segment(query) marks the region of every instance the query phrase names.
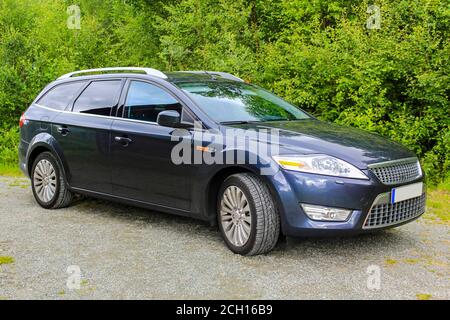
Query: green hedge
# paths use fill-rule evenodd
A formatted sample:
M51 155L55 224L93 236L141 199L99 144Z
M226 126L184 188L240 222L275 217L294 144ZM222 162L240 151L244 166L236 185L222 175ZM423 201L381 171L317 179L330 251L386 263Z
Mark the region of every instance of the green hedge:
M0 160L1 158L0 165L12 167L13 166L18 166L18 156L17 147L19 139L19 131L17 127L13 127L7 130L3 129L0 132Z
M311 0L276 1L272 0L180 0L176 1L112 0L75 0L81 9L81 30L67 29L67 8L73 1L0 0L0 97L2 134L7 133L6 137L1 138L1 161L10 161L14 153L5 150L13 149L10 126L17 126L19 116L36 95L46 84L62 74L76 69L122 65L149 66L165 70L210 69L232 72L246 79L272 90L322 119L373 131L402 143L418 154L431 182L436 183L448 175L450 164L450 63L450 31L450 8L446 1L432 0L361 1ZM372 13L366 13L372 2L381 9L381 29L368 29L365 24Z

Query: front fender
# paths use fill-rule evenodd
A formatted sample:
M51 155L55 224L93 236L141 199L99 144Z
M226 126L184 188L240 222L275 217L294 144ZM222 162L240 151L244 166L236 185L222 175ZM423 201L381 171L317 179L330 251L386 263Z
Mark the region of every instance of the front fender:
M242 172L250 172L260 177L267 185L278 207L279 201L279 196L274 187L274 178L279 172L279 166L269 157L261 157L260 155L244 150L238 150L228 149L222 151L223 159L226 159L226 153L231 153L235 155L241 151L246 159L245 163L224 163L200 166L196 174L196 178L193 186L192 195L193 211L198 211L202 212L202 216L207 217L211 221L215 215L215 207L211 205L215 200L210 198L216 196L210 192L217 191L224 178L231 174ZM249 163L248 159L252 159L255 161ZM235 161L238 158L234 157Z

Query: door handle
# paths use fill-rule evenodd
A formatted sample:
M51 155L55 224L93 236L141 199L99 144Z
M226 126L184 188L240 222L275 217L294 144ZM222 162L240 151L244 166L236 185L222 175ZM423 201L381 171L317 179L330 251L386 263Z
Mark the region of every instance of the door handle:
M57 128L57 130L61 135L65 136L71 131L65 126L61 126Z
M127 147L132 141L133 140L127 137L125 137L115 136L114 140L119 143L123 145L121 146Z

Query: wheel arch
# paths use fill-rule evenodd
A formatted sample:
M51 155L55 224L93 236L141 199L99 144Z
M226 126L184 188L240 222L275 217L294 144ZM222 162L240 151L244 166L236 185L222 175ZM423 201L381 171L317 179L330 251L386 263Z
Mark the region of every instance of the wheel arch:
M45 152L50 152L55 157L63 171L63 175L67 181L69 172L68 169L67 164L64 159L62 150L54 137L47 133L42 133L35 136L30 143L26 158L26 164L29 176L31 176L32 165L40 153Z
M267 185L277 207L279 210L279 198L276 191L275 192L274 187L270 180L266 176L259 174L259 169L251 166L242 166L237 165L233 166L229 166L221 169L214 173L207 184L205 202L205 211L208 217L210 224L214 226L217 225L216 213L217 201L217 195L219 191L220 187L225 179L230 176L234 174L243 173L252 173L261 178L263 182ZM278 210L279 214L281 212Z

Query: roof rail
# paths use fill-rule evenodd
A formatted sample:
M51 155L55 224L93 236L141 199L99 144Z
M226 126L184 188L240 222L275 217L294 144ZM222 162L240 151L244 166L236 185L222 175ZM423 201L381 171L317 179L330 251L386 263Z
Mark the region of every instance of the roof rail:
M138 67L112 67L110 68L106 68L90 69L77 71L66 74L58 78L58 80L63 79L71 78L72 76L85 73L103 72L114 71L140 71L145 73L148 75L150 75L166 79L167 77L164 73L158 70L150 68Z
M205 74L214 76L216 75L221 77L224 79L232 80L235 81L244 82L244 80L240 78L229 73L216 71L205 71L201 70L203 71L183 71L185 72L199 74Z

